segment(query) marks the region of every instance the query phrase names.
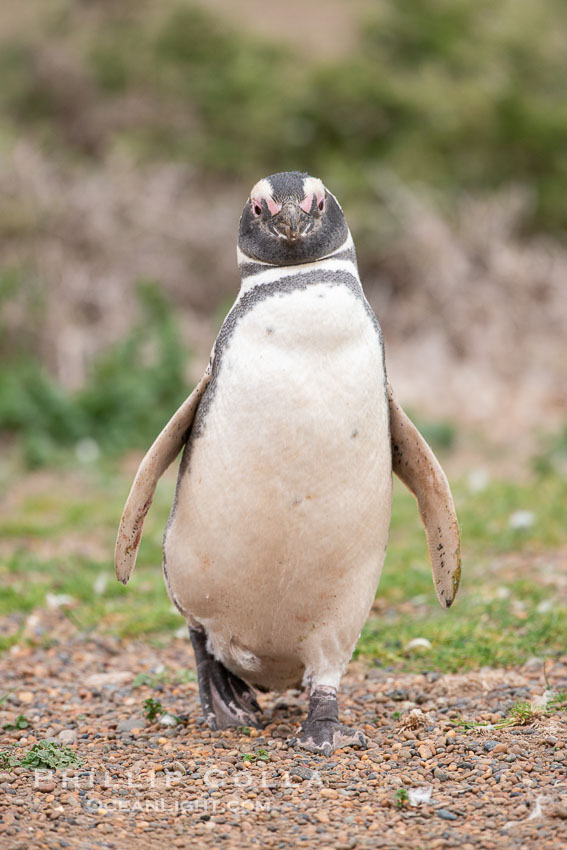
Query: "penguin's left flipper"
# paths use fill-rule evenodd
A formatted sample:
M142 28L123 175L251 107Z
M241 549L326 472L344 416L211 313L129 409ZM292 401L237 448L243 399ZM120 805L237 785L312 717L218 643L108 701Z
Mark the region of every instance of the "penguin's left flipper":
M436 457L427 443L397 402L389 383L387 389L389 406L393 470L416 498L420 515L425 528L435 588L440 604L444 607L450 607L458 590L461 574L460 535L456 513L448 481Z
M122 515L118 532L115 549L115 566L117 579L125 585L128 581L134 568L141 538L144 520L153 499L158 480L179 453L187 439L199 404L211 378L211 369L210 365L191 394L173 416L158 436L140 464Z

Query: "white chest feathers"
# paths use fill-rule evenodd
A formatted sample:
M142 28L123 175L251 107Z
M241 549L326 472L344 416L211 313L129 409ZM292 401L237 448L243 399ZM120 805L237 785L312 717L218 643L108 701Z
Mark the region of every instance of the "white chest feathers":
M310 284L307 288L273 294L263 299L261 288L257 303L241 315L239 301L234 308L235 327L225 347L216 353L219 358L218 378L213 388L214 405L235 404L233 415L246 419L255 432L276 415L279 428L294 411L307 422L315 415L322 434L329 426L333 429L347 410L363 416L369 404L377 404L384 393L384 371L382 349L376 328L363 300L344 285ZM257 408L257 417L251 418L251 408Z
M215 372L179 486L165 547L168 578L172 596L191 621L204 625L217 655L234 670L245 649L256 660L255 680L269 685L281 665L292 673L281 673L282 684L313 668L320 652L335 672L347 661L375 595L384 555L391 505L391 456L382 346L377 328L363 298L348 286L313 283L306 287L260 297L245 310L237 302L217 346Z

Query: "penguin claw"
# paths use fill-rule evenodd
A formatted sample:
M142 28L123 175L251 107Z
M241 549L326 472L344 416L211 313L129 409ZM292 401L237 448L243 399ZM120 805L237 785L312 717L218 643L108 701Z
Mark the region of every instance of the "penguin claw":
M225 728L243 726L261 727L254 715L260 708L250 687L238 677L231 673L218 660L213 660L211 666L211 691L213 708L217 721L218 728Z
M252 688L237 676L226 669L206 648L206 635L202 630L190 629L190 635L196 657L200 699L204 718L210 729L216 731L232 727L250 726L258 729L262 727L254 715L261 711Z
M298 747L329 757L336 749L348 746L355 746L367 750L367 740L362 732L335 722L323 721L310 721L309 717L299 731L299 735L288 740L288 746Z
M213 731L218 731L216 717L213 711L205 715L205 721L210 729Z
M355 746L367 749L367 739L361 731L345 726L338 721L338 708L336 696L336 688L328 686L317 686L312 689L310 696L308 716L299 730L299 734L288 741L289 746L298 746L304 749L329 757L336 749L347 746Z

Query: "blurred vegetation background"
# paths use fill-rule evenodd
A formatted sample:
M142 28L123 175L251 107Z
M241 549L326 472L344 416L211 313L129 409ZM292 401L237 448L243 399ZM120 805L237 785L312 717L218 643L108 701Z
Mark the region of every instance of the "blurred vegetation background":
M0 650L23 640L50 642L96 629L130 637L180 629L156 567L174 486L173 472L162 483L147 524L135 580L127 590L112 581L111 556L116 526L138 459L202 373L218 328L239 287L234 250L239 216L251 186L262 176L285 169L307 170L322 178L342 203L356 242L363 284L384 328L388 370L397 394L449 468L463 531L464 581L455 616L437 611L420 523L410 494L397 492L385 571L376 605L357 651L384 663L446 669L519 662L533 655L560 654L567 641L565 504L567 500L567 144L567 5L561 0L314 0L310 3L212 0L26 0L1 6L0 19ZM412 659L404 647L415 636L428 638L431 651Z
M239 287L233 254L238 217L250 187L262 175L294 167L320 175L342 201L358 247L363 283L384 327L390 372L400 397L430 418L464 420L496 440L522 442L528 432L558 427L565 416L567 371L566 145L567 9L561 0L395 0L313 3L306 12L298 1L278 10L247 0L238 13L227 2L193 3L188 0L25 0L0 12L0 433L22 438L28 464L48 463L56 448L91 439L105 452L146 445L201 371L217 327Z

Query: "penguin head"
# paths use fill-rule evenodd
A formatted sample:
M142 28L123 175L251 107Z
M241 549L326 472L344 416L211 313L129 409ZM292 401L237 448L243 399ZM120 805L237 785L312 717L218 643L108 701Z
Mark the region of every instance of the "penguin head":
M349 231L339 204L319 179L300 172L281 172L262 179L255 184L241 216L239 232L239 247L242 253L251 259L278 266L308 263L327 256L337 250L349 236Z

